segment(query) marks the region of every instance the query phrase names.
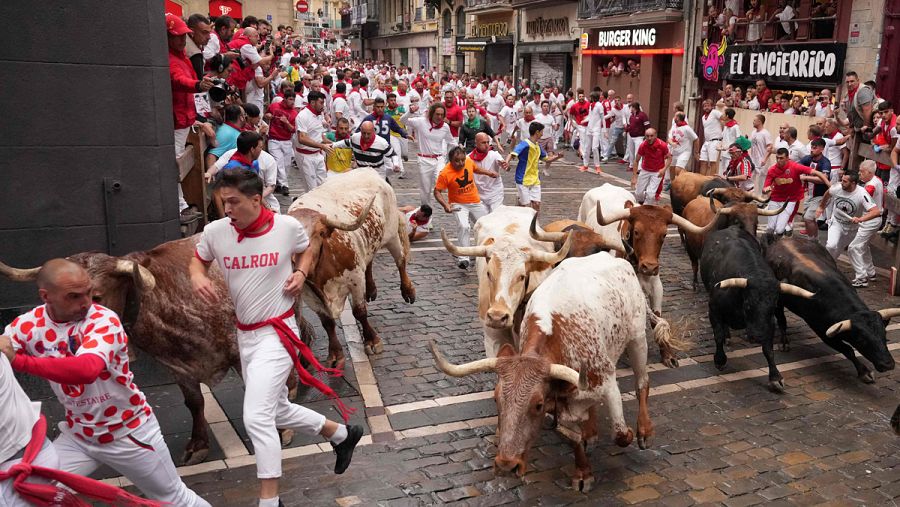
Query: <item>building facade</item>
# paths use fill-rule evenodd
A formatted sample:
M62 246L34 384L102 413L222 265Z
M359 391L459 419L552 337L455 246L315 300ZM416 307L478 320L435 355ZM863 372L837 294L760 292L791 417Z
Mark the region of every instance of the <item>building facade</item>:
M686 25L682 0L645 0L629 3L611 0L583 0L578 7L578 23L581 30L581 87L588 91L598 86L604 90L614 90L621 96L630 93L648 115L654 127L667 126L671 119L671 103L682 99L682 81L685 50Z
M451 4L448 0L444 2L439 25L439 56L440 60L439 69L443 71L454 71L460 73L465 71L465 53L457 50L457 43L465 39L467 31L465 4L463 0L453 0Z
M475 76L498 74L499 75L511 75L513 71L516 24L516 15L510 0L466 0L465 14L469 17L466 36L457 42L457 49L466 54L465 71Z
M513 5L517 7L517 28L518 36L516 46L516 77L528 79L530 83L542 86L557 86L564 91L571 87L580 78L580 55L579 48L580 32L577 26L577 2L533 2L516 0Z

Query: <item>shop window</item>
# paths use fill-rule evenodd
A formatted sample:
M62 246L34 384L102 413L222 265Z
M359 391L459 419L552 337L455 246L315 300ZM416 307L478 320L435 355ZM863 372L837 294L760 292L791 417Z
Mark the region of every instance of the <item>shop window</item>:
M442 20L441 29L443 32L444 37L448 37L452 35L452 30L451 13L449 9L444 9L442 16Z
M711 40L719 40L724 36L729 43L757 43L789 41L838 40L836 31L842 3L837 0L814 0L810 1L790 0L769 1L765 0L715 0L707 6L705 25L705 37Z
M640 57L636 56L621 56L616 55L609 58L599 58L598 71L602 77L615 77L622 76L639 77L640 73Z
M456 36L462 37L466 35L466 25L464 9L463 7L459 7L456 12Z
M428 4L426 8L426 14L427 20L432 20L436 18L436 10L433 4Z

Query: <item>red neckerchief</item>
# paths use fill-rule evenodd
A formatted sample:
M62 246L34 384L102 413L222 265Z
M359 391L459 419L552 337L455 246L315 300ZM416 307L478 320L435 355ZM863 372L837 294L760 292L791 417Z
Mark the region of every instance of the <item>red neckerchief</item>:
M836 131L830 134L826 133L825 132L824 137L828 137L830 139L834 139L834 138L839 131L836 130Z
M470 157L473 161L480 162L484 160L489 152L490 151L482 153L480 152L476 149L469 153L469 159Z
M317 116L321 115L321 112L317 112L310 106L312 105L307 105L306 108L307 109L314 113L313 114Z
M676 121L675 123L677 127L687 126L687 122L683 121Z
M332 98L333 98L333 100L338 98L342 98L346 100L346 98L345 94L337 93L335 93Z
M270 231L274 225L274 213L264 206L260 206L260 215L250 224L245 228L238 228L232 220L231 224L233 228L238 232L237 242L239 243L246 237L258 237L263 235ZM262 228L266 225L265 229L258 232L254 232Z
M705 113L703 114L703 118L704 120L708 119L709 115L710 113L711 115L712 109L709 113Z
M737 167L744 159L748 157L748 153L744 151L741 151L740 155L734 158L730 161L727 169L729 173L733 174L734 171Z
M430 131L432 131L436 129L440 129L444 126L444 122L443 121L438 124L431 123L431 126Z
M0 472L0 481L7 481L18 497L32 504L43 507L56 506L70 506L77 507L90 505L82 499L77 497L69 490L55 485L58 483L83 496L100 501L104 504L154 507L163 505L158 501L144 499L130 494L117 487L82 476L32 464L39 454L46 439L47 421L41 414L32 428L31 437L25 448L21 462L11 466L8 470ZM30 476L44 479L50 482L46 484L27 481Z
M409 222L421 226L427 224L429 220L429 218L424 219L426 220L420 221L414 217L417 215L414 212L410 217Z
M529 116L528 115L524 115L523 118L526 122L530 122L534 121L534 115L532 115L529 119Z
M351 92L351 94L355 92L359 93L360 89L358 88L351 88L350 94Z
M727 127L732 127L738 124L737 123L737 122L733 119L725 123L726 128Z
M252 162L247 156L238 151L237 151L231 156L230 161L236 161L247 167L252 167Z
M240 131L243 129L233 123L226 121L225 124L235 129L236 130Z
M402 92L398 90L398 92L397 92L399 96L403 97L407 95L407 92Z
M848 89L848 100L849 100L851 104L853 100L855 95L859 88L857 85L856 89Z
M378 136L373 136L371 140L367 143L360 135L360 145L362 150L364 151L368 151L369 149L374 143L377 137Z
M475 89L476 89L478 85L476 84L474 85L469 85L469 88L474 90Z
M492 92L488 92L490 93L490 97L494 98L497 94L497 92L495 91L490 91Z

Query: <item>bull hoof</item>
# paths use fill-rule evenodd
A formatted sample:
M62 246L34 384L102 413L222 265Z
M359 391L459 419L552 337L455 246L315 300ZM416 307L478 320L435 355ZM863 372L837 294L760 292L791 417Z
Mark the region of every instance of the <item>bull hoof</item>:
M869 384L873 384L875 383L875 379L873 374L871 371L867 371L859 375L859 379L864 383Z
M365 343L365 351L367 355L375 355L379 354L383 352L383 342L379 340L378 342L370 343Z
M205 460L209 451L208 447L204 449L196 449L194 450L186 449L182 457L182 462L184 466L195 465L201 463Z
M641 450L645 450L649 448L650 446L650 435L639 435L637 441L638 441L638 445Z
M411 304L415 303L416 297L416 293L415 288L411 287L407 288L401 286L401 293L403 298L405 302Z
M376 300L377 298L377 289L373 288L371 291L367 291L365 296L366 302L371 302Z
M676 357L672 356L662 357L662 362L666 367L671 368L676 368L680 365Z
M779 344L777 350L783 352L789 352L790 350L790 346L789 342L786 342L786 341Z
M572 479L572 486L573 490L578 491L582 493L587 493L591 491L593 487L594 483L594 479L592 475L589 475L585 477L576 477Z
M336 356L331 354L330 353L326 360L326 363L330 369L331 368L340 370L344 370L345 361L345 357L341 354L340 356Z
M290 429L282 429L284 430L279 430L280 434L281 442L282 447L285 448L291 444L294 436L294 431Z
M629 427L627 433L617 433L615 440L616 445L620 447L628 447L633 440L634 435L632 429Z
M785 391L785 385L783 379L777 380L769 380L769 388L774 392L782 395Z
M728 361L724 361L721 363L715 362L715 367L718 369L716 370L722 371L725 369L727 362Z
M891 419L891 425L893 430L896 434L900 435L900 405L898 405Z

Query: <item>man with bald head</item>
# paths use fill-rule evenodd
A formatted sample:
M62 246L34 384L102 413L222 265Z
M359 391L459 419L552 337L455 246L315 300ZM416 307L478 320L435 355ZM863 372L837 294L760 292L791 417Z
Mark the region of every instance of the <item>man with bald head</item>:
M208 503L188 488L179 478L155 416L142 391L135 385L128 358L128 339L119 317L111 310L92 302L93 291L89 275L80 265L65 259L53 259L43 265L37 277L39 295L44 304L18 317L7 326L0 340L10 340L16 354L12 362L13 369L45 378L66 411L65 421L60 423L60 435L53 444L59 457L59 469L86 477L102 465L107 465L126 477L149 498L176 505L209 507Z
M370 121L364 121L360 126L358 131L346 139L337 142L331 145L332 149L350 148L359 168L371 168L375 170L390 183L388 176L388 171L399 172L401 168L394 165L395 154L390 142L377 134L375 124Z
M635 191L635 197L639 204L647 204L658 205L662 190L664 173L663 169L669 166L672 157L669 151L667 143L658 138L656 129L647 127L643 140L637 148L631 184Z
M481 172L476 172L474 178L482 204L488 214L503 205L504 193L504 186L499 174L501 168L509 172L509 165L501 154L491 148L491 137L487 134L482 132L475 135L475 148L467 156Z

